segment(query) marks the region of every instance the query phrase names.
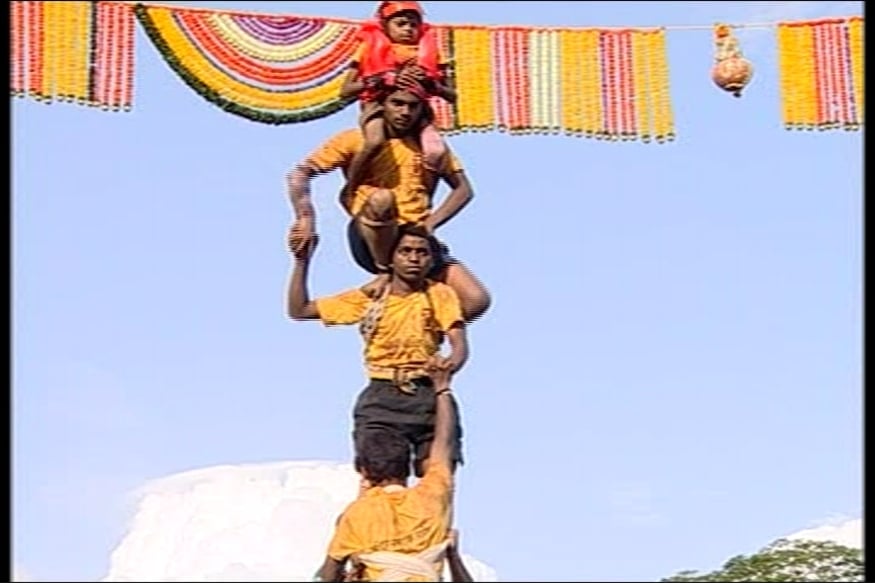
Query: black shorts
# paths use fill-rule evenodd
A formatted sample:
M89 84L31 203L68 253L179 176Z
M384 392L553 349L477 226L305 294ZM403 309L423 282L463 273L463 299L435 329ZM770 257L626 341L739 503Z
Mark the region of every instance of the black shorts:
M422 462L428 457L433 439L436 409L435 395L429 378L417 382L417 389L413 395L403 392L389 381L371 379L370 384L361 392L356 401L353 412L354 427L353 432L353 443L357 446L361 438L371 429L387 429L399 432L410 442L414 455L414 472L417 477L422 477L423 473ZM453 461L457 464L463 464L462 447L462 430L458 404L452 399L456 414L456 438L453 450Z
M366 243L362 237L354 218L349 223L347 229L347 235L350 251L357 265L372 274L378 273L374 260ZM455 260L450 257L447 245L439 241L434 237L429 238L434 264L427 277L431 279L437 279L441 272Z

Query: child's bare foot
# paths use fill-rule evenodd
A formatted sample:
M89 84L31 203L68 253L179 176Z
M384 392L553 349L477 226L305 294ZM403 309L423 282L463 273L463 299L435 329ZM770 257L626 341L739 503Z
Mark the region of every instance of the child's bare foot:
M361 291L369 297L373 299L379 298L390 281L390 273L381 273L376 276L376 278L362 287Z

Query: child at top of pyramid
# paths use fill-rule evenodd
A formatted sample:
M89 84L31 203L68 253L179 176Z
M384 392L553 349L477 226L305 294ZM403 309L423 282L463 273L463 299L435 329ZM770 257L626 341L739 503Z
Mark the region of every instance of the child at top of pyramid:
M366 22L359 32L360 44L352 58L349 72L340 91L343 98L357 97L362 105L359 120L364 136L364 147L350 162L346 184L341 194L342 199L354 192L362 178L363 168L387 139L384 121L381 115L380 98L390 89L404 88L426 99L432 96L437 96L451 103L456 101L456 93L447 76L448 64L441 52L434 31L424 20L424 11L417 1L382 1L378 7L375 20ZM434 172L446 149L442 138L434 125L434 113L427 107L428 111L419 130L424 170L429 174Z

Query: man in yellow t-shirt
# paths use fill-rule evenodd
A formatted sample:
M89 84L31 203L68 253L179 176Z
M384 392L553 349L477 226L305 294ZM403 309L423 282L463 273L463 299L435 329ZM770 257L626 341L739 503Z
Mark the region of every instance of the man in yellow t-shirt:
M317 581L344 581L344 566L350 561L357 575L356 581L440 581L444 558L449 561L454 581L472 581L458 556L449 553L454 483L452 468L458 423L457 410L449 385L450 370L433 368L434 388L426 391L435 408L435 428L424 476L415 486L407 487L409 468L408 444L394 431L378 429L367 434L360 444L355 461L356 467L374 486L348 506L338 520L325 560L316 577Z
M397 239L399 225L409 223L421 225L431 234L457 214L473 197L472 189L459 160L448 147L437 165L436 179L431 179L423 171L421 162L422 152L415 128L425 109L422 97L401 88L387 94L382 101L388 139L366 163L362 182L340 203L351 218L347 228L347 235L352 255L357 264L368 272L379 275L374 285L363 289L372 297L377 297L389 279L392 246ZM315 209L311 199L311 181L317 175L340 169L346 175L352 160L364 145L364 139L360 128L352 128L336 134L297 165L288 175L289 196L295 215L290 242L293 248L299 250L311 245L316 236ZM442 245L434 256L428 277L449 285L459 296L465 320L470 322L484 314L491 302L488 291L462 263L448 255L447 246ZM435 209L432 203L438 180L443 180L452 189L445 200Z
M364 362L370 382L357 398L353 413L353 439L357 452L364 437L376 430L391 430L401 436L414 449L414 470L417 476L423 476L423 467L434 433L434 404L430 366L455 374L464 364L468 356L467 336L458 296L448 285L426 279L437 248L436 240L420 227L405 225L399 228L399 236L392 254L392 277L382 296L374 301L358 288L332 296L310 301L307 282L309 267L316 240L306 247L293 249L295 261L288 287L288 315L295 320L320 320L327 326L358 324L364 339ZM462 463L461 446L462 429L458 424L453 455L453 463ZM444 337L449 341L450 353L446 358L439 355Z

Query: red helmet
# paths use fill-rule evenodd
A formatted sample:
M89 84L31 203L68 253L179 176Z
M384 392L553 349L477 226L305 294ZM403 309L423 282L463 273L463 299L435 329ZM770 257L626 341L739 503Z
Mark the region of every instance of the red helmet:
M385 20L401 12L410 11L416 12L422 18L424 18L424 11L418 2L414 1L384 1L379 6L377 12L378 18Z

